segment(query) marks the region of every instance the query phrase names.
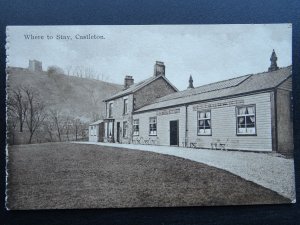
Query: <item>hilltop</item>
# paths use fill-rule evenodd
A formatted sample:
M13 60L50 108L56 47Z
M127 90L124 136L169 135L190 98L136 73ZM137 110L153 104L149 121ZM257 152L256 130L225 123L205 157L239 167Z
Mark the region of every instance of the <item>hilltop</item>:
M50 74L44 71L31 71L27 69L15 67L8 67L8 75L7 82L8 92L21 86L30 87L37 90L39 99L46 104L47 109L57 110L64 114L79 118L84 121L90 122L105 116L105 104L103 100L123 89L121 85L98 80L64 75L65 74Z

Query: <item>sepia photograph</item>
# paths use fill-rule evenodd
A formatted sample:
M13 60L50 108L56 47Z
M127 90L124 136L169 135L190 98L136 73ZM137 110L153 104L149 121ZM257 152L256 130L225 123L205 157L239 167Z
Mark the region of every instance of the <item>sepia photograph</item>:
M294 164L293 111L292 24L219 24L213 25L154 25L10 26L6 27L6 127L6 209L11 210L163 207L281 204L296 203Z

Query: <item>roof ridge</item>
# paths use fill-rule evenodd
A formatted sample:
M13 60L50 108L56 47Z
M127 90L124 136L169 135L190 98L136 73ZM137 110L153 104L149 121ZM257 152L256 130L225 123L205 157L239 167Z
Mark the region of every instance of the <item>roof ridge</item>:
M178 90L165 76L162 75L158 76L150 76L150 77L143 80L135 84L134 84L128 88L119 92L112 96L102 101L107 101L115 99L119 97L121 97L125 95L130 94L142 88L148 84L160 78L164 79L167 83L171 85L172 88L174 88L174 90L178 91ZM130 90L131 89L133 90Z
M187 89L185 90L170 94L171 95L173 95L177 93L191 92L191 94L186 96L191 96L200 94L201 93L206 93L213 92L213 91L226 89L236 87L238 86L249 79L250 78L254 76L265 74L269 73L269 71L263 71L265 72L253 73L244 75L231 78L215 82L210 83L195 87L194 89ZM193 90L194 90L209 86L210 85L214 85L219 84L223 82L227 82L232 80L239 79L243 78L244 77L246 78L242 80L236 84L226 87L220 88L216 88L211 90L203 91L199 93L193 93ZM168 95L157 99L155 102L155 103L168 101L170 100L182 98L182 96L177 96L173 98L169 99L168 98L164 99L165 97L170 96ZM292 65L284 67L280 67L278 70L286 69L290 67L292 67ZM274 70L273 72L275 72Z
M202 87L208 85L215 84L223 82L232 80L247 76L252 77L250 76L263 74L265 73L269 73L269 71L264 71L262 72L254 73L250 73L248 74L235 77L219 81L206 84L196 87L195 88L195 89L199 87ZM279 70L289 68L287 67L292 67L292 65L288 65L290 66L283 67L279 67L278 70L274 71L271 72L275 72ZM241 84L244 80L240 82Z
M240 95L272 90L282 82L285 81L292 76L292 66L286 66L288 67L283 67L275 71L261 72L262 73L244 75L246 78L239 80L238 84L230 82L228 84L232 86L224 88L225 87L221 85L222 88L212 90L204 92L192 93L195 95L191 95L191 93L187 93L190 95L177 95L174 93L175 97L168 98L169 95L156 100L158 101L143 107L137 110L136 112L141 112L149 110L155 110L161 107L171 107L177 105L182 105L187 103L191 103L208 101L219 98L226 98Z
M227 81L234 80L239 78L249 76L254 74L246 74L248 75L244 75L231 78L223 80L210 83L195 87L195 89L198 88L208 85L216 84L221 83Z

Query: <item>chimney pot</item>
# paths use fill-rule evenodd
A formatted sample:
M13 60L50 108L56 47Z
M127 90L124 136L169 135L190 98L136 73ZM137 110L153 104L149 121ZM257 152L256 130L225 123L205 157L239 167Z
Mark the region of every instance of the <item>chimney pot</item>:
M134 80L132 76L128 75L126 75L124 79L124 89L128 89L130 86L134 84Z

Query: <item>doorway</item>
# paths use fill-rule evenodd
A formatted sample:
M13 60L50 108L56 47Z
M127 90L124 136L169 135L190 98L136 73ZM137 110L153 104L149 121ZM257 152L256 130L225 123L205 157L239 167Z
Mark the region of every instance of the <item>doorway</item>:
M170 121L170 145L173 146L178 146L179 144L179 125L178 127L179 121L177 120L173 120L175 121Z
M119 144L120 140L120 122L117 122L117 141Z

